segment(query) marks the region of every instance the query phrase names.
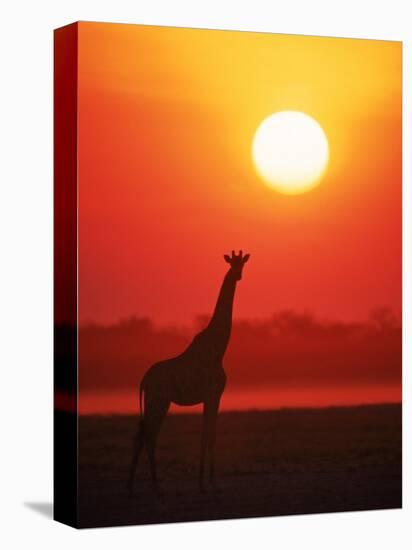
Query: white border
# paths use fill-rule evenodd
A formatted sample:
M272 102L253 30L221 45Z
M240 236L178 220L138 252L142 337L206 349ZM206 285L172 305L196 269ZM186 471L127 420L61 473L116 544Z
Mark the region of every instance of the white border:
M376 0L341 0L236 1L210 0L206 3L187 0L138 2L134 0L73 0L26 2L17 0L3 9L1 41L0 133L2 149L0 209L1 239L0 300L2 388L1 477L1 540L7 540L7 548L23 548L32 545L48 548L112 548L116 543L125 548L164 546L197 549L231 546L239 548L267 547L316 549L409 548L411 483L406 464L411 455L411 442L406 431L410 421L411 356L409 343L411 331L411 189L411 145L410 126L412 121L411 66L412 40L408 1L380 2ZM404 509L399 511L354 513L141 527L104 529L78 532L52 522L25 506L24 502L50 502L52 495L52 365L51 361L52 327L52 131L52 29L78 19L196 27L399 40L404 40L404 265L404 495Z

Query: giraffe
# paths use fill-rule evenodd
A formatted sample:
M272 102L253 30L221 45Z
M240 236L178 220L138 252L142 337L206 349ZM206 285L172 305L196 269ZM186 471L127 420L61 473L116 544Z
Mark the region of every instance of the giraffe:
M226 385L226 376L223 366L223 358L231 337L233 303L237 282L241 280L244 264L249 260L250 254L243 255L241 250L237 256L233 250L231 256L224 254L224 259L230 267L224 278L213 314L206 328L197 334L187 348L178 356L155 363L146 372L140 384L140 417L139 426L134 439L128 486L129 496L133 495L134 478L139 456L145 446L148 455L152 482L158 496L162 496L157 475L157 468L155 452L158 435L163 421L172 402L183 407L203 403L203 411L199 476L199 488L202 493L205 489L205 477L206 459L209 458L209 478L211 485L215 487L214 457L216 430L216 423L221 396Z

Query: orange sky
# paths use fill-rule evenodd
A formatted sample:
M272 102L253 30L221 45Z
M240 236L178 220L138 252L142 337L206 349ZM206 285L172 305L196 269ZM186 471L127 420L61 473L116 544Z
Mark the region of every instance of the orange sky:
M345 404L401 400L401 330L387 312L371 318L370 311L385 305L399 317L401 308L401 43L392 42L90 23L79 23L78 140L78 314L81 328L90 322L108 326L79 331L81 412L129 411L135 408L137 381L153 361L181 352L193 336L196 316L211 314L226 267L222 254L239 248L252 253L235 296L234 318L236 323L225 363L230 381L222 407L235 408ZM330 146L330 163L320 185L306 194L292 196L282 195L262 183L253 166L251 147L255 130L266 116L281 110L300 110L315 118L325 130ZM251 358L260 356L260 369L250 370Z
M79 23L79 320L109 323L133 315L150 317L157 323L190 324L195 315L211 312L226 267L221 254L237 247L252 252L236 297L235 317L260 319L284 308L313 311L320 316L347 319L365 319L370 309L384 304L399 312L401 305L401 43L392 42L106 24ZM250 154L254 130L267 115L283 109L302 110L319 121L329 138L330 164L319 187L301 196L284 196L265 186L255 172Z

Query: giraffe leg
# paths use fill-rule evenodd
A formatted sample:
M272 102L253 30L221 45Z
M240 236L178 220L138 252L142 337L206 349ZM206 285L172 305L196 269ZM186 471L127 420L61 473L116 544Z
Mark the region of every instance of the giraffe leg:
M216 488L215 481L215 469L214 465L215 451L216 429L217 414L215 414L213 420L212 418L209 436L208 448L209 454L209 476L210 482L213 488Z
M215 483L215 453L216 431L216 427L220 396L213 400L210 405L209 419L208 442L209 466L209 476L210 482L213 488L216 488Z
M161 496L161 492L157 475L156 448L157 440L162 423L168 411L170 404L170 402L166 400L157 400L147 399L145 405L144 431L145 441L147 451L149 460L152 482L158 496Z
M210 477L211 482L214 484L214 453L216 430L216 421L220 398L220 396L216 398L214 397L204 403L203 420L203 425L201 445L201 455L199 475L199 488L202 493L205 489L204 484L204 478L206 458L207 454L209 459Z
M134 438L133 445L132 460L131 462L129 478L127 487L128 489L129 497L133 496L133 489L135 474L137 466L139 456L143 448L144 444L143 419L139 420L139 426Z
M208 421L207 414L206 405L204 405L203 410L202 426L201 445L201 451L199 473L199 489L201 493L205 492L204 479L205 468L205 464L207 448L207 441Z

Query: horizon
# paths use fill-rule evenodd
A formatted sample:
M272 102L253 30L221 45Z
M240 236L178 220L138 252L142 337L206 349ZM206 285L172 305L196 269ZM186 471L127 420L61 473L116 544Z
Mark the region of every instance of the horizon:
M362 324L371 322L371 316L378 311L387 311L392 317L393 321L400 325L402 324L402 311L393 309L382 303L364 310L363 315L354 317L346 317L320 316L313 310L303 307L298 310L286 307L282 309L276 309L270 314L260 317L250 317L233 315L233 322L255 322L270 321L275 315L291 313L298 316L302 316L311 318L322 324L340 323L351 325ZM189 330L198 329L199 321L203 322L207 319L211 318L213 311L213 307L209 312L202 312L194 313L193 317L185 322L167 321L151 318L150 315L140 315L136 312L109 321L89 319L85 319L77 325L80 330L96 326L106 328L129 323L133 321L146 321L152 324L155 329L162 329L173 328L185 330ZM58 326L69 326L70 323L63 322L55 324Z
M348 409L371 408L398 407L402 407L402 401L389 401L385 402L362 403L348 405L342 404L336 404L320 406L284 406L273 408L228 409L222 409L219 414L238 414L263 413L303 411L320 411ZM79 412L78 413L80 417L93 417L97 418L106 417L135 417L136 413L135 411L127 413L123 412ZM173 410L169 410L168 415L175 416L195 416L197 417L202 415L202 411L191 411L192 407L177 407ZM63 412L72 412L70 411L60 411Z
M318 392L318 402L314 404L311 392L299 391L277 392L258 388L253 392L243 392L227 389L222 397L220 408L221 412L275 411L289 409L317 409L348 408L367 406L398 404L402 404L402 390L398 387L387 389L367 387L355 390L340 391L336 388L332 389L328 388L322 392ZM105 415L130 415L141 416L138 401L138 390L131 391L102 393L96 392L83 392L78 402L78 414L82 416ZM172 403L168 414L189 414L202 415L203 405L197 405L181 407ZM281 404L276 404L277 399ZM269 405L274 402L273 406Z

